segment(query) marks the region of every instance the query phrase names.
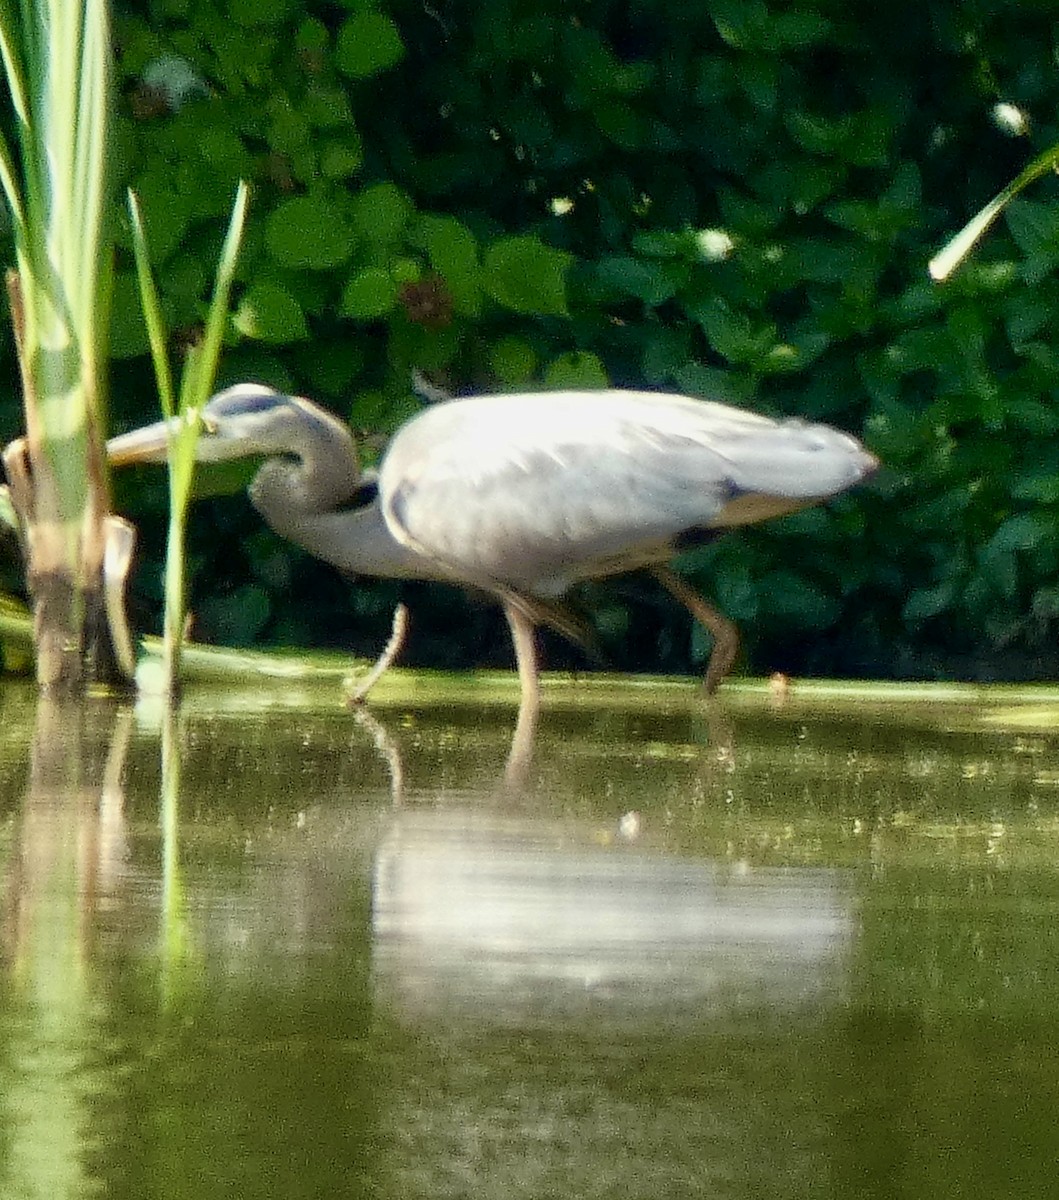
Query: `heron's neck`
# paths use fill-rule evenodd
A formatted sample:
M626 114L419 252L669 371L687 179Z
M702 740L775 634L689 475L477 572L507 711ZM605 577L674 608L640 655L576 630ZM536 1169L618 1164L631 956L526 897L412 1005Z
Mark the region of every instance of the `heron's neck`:
M296 539L297 528L308 518L332 511L347 501L357 489L360 473L355 444L350 430L338 420L329 419L300 426L289 447L289 457L270 458L262 466L248 488L251 502L274 529L282 535Z
M446 572L426 558L397 542L389 531L377 500L371 500L358 507L305 516L297 525L286 531L277 529L310 553L350 575L403 579L447 579Z
M354 439L346 426L334 419L317 417L288 434L288 456L267 459L248 488L251 502L277 534L348 573L393 578L445 578L445 573L397 542L389 532L377 501L369 499L350 505L364 481L361 477Z

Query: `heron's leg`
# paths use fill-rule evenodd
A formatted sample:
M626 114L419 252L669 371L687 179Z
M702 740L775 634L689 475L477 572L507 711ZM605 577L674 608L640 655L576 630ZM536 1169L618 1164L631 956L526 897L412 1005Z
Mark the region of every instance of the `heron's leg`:
M520 705L515 729L513 734L503 777L503 787L509 791L520 791L526 787L529 770L532 762L539 712L536 705L523 702Z
M709 631L714 640L704 679L704 687L707 693L712 695L734 664L739 648L739 632L736 625L710 604L667 566L653 568L653 573L662 585L687 608L694 618Z
M394 612L391 635L383 650L373 666L364 677L354 684L353 680L343 681L344 701L347 708L363 704L369 691L393 663L403 647L408 627L408 609L403 603L399 603Z
M540 705L540 693L539 672L535 639L535 623L512 600L505 598L502 603L512 636L521 688L520 719L524 716L528 718L536 714Z

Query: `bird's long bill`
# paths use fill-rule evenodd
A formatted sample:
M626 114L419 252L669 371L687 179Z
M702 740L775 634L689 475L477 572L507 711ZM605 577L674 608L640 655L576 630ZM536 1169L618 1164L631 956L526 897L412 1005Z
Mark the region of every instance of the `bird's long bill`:
M107 456L111 465L117 467L140 463L160 463L166 461L171 436L176 434L177 423L163 420L109 439L107 443Z

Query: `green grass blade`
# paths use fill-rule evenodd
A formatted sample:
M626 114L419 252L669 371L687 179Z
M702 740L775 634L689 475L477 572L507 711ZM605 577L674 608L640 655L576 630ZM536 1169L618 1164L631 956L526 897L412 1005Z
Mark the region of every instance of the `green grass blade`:
M170 501L164 574L163 665L166 694L175 695L178 689L181 656L185 635L187 595L186 572L186 528L194 477L195 454L199 432L199 407L182 405L177 418L172 421L175 431L171 436L168 459ZM185 367L185 375L190 373L191 363Z
M1034 159L1014 180L976 214L931 260L927 267L931 276L937 283L946 280L966 257L1009 202L1028 186L1050 170L1056 170L1059 165L1059 144Z
M14 111L21 127L27 126L29 109L26 98L24 67L18 48L19 38L19 20L15 15L8 0L0 0L0 53Z
M0 132L0 182L7 200L13 223L15 235L18 242L24 241L25 235L24 211L21 190L18 180L18 173L6 140Z
M81 31L80 92L76 99L76 139L74 149L74 212L80 215L84 227L79 242L81 253L80 284L78 306L81 312L87 312L96 303L100 265L94 248L100 246L107 200L110 93L109 59L106 49L110 42L109 5L97 1L86 3L85 21Z
M18 49L18 25L8 0L0 0L0 56L12 103L20 128L20 138L26 123L26 105L23 66ZM17 245L24 246L26 235L24 199L17 166L6 137L0 132L0 184L3 188L13 220Z
M184 381L187 386L181 391L181 407L201 407L212 392L220 350L228 318L229 300L244 229L250 189L243 180L238 187L228 228L219 259L215 287L208 314L202 343L189 358L189 367Z
M81 4L67 0L44 0L46 27L46 60L41 63L39 77L45 84L38 93L31 80L31 95L40 96L41 104L34 117L39 123L39 129L48 146L49 168L47 172L52 230L60 242L59 256L65 260L69 245L68 230L63 219L72 215L69 209L75 193L76 183L73 172L77 131L76 99L80 88L79 52Z
M181 382L178 416L169 454L170 512L165 569L164 662L164 685L168 694L174 694L177 688L184 633L186 597L185 568L185 532L193 482L196 447L200 429L199 413L212 392L220 350L229 312L229 300L245 223L248 200L248 186L242 181L237 191L232 214L221 253L203 341L188 357Z
M168 352L168 337L159 297L150 262L148 245L137 196L130 188L127 193L127 202L130 215L133 247L142 307L162 410L165 417L170 419L175 413L175 396Z

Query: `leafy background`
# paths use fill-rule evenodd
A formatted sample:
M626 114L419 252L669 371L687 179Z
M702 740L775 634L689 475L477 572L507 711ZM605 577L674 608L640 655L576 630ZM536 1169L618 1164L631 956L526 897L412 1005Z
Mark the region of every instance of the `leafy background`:
M418 368L455 393L564 386L651 386L826 421L860 434L887 465L872 484L827 506L731 536L686 555L679 566L743 626L752 669L916 677L1014 678L1055 675L1059 601L1059 357L1053 344L1059 211L1050 179L1014 206L968 267L941 288L927 279L928 257L1039 150L1059 140L1054 6L1029 2L860 5L745 0L418 0L159 0L116 7L120 119L115 148L116 182L139 192L170 327L180 331L174 354L197 338L236 181L245 176L255 187L223 380L255 378L311 396L351 420L369 459L418 405L408 382ZM506 632L493 609L445 588L344 580L265 530L230 473L205 479L192 533L198 636L234 644L341 645L374 654L400 591L414 606L409 661L446 665L509 661ZM707 640L649 581L631 577L591 586L581 596L617 666L682 672L702 666ZM127 232L121 228L113 309L112 423L117 430L155 418L156 408ZM117 479L118 504L141 524L143 547L136 594L145 625L158 623L165 481L147 470ZM8 345L0 433L9 438L20 426L13 357ZM577 661L555 643L549 662Z

